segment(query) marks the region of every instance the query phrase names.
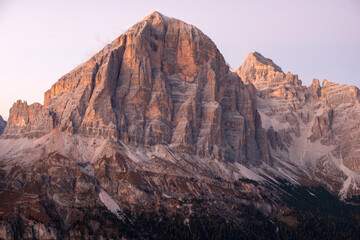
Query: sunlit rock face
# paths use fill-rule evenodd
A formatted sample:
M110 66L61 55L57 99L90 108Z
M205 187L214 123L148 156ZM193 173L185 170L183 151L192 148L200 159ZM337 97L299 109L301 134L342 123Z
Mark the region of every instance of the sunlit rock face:
M66 133L98 138L110 138L137 146L151 146L157 144L166 144L179 151L225 160L256 164L269 160L266 133L261 124L261 120L257 110L256 90L253 86L245 85L237 75L231 72L215 44L197 28L176 19L166 17L155 12L139 22L89 60L61 78L45 94L44 106L37 104L29 106L25 103L17 102L11 110L8 127L4 135L8 137L19 135L24 136L39 137L55 128L59 128Z
M271 60L256 52L249 55L242 66L236 71L245 83L252 83L257 90L258 102L258 110L261 116L263 125L267 130L268 138L271 148L272 159L282 159L303 166L315 178L321 179L333 189L341 190L343 194L348 190L355 193L360 178L357 173L352 171L360 170L360 121L359 89L354 86L341 85L329 82L325 79L321 86L319 80L314 79L312 85L308 87L303 86L297 75L285 73Z
M53 129L54 122L52 114L49 109L44 108L44 106L38 103L35 103L29 106L26 101L22 102L23 101L19 100L11 107L7 126L4 131L3 135L5 138L14 137L12 138L27 137L34 138L40 137L49 132Z
M348 168L354 170L360 170L360 107L360 92L358 88L354 86L341 85L324 80L320 94L319 102L320 106L324 106L323 112L317 116L312 129L312 132L315 138L319 138L322 144L330 146L336 146L334 150L332 151L333 155L342 160L344 165Z
M289 72L285 74L280 67L275 64L272 60L264 57L259 52L254 52L249 55L239 69L236 71L243 81L255 86L258 98L258 109L262 119L264 127L268 130L272 127L276 131L282 136L282 141L288 145L291 141L292 135L299 136L300 134L298 116L305 121L308 121L306 112L303 113L302 109L306 99L305 87L303 87L297 75L294 75ZM285 127L289 131L279 131ZM272 122L275 118L276 122Z
M359 90L355 87L314 80L310 87L303 86L296 75L285 73L271 60L256 52L249 55L244 64L235 72L231 71L214 43L196 27L154 12L140 21L89 60L61 78L45 94L44 105L17 101L10 110L9 121L0 139L0 238L9 239L37 238L42 239L108 239L126 236L130 239L148 239L137 236L143 230L136 220L145 220L146 214L161 213L159 223L169 216L180 216L178 223L189 229L189 221L198 217L214 216L229 225L244 225L244 217L257 211L256 216L266 216L276 232L274 222L290 218L292 211L285 199L298 201L322 198L324 189L318 195L310 191L321 185L342 198L359 193L359 138ZM260 218L259 225L264 225L264 219ZM128 231L136 235L123 235ZM249 221L252 230L254 221Z

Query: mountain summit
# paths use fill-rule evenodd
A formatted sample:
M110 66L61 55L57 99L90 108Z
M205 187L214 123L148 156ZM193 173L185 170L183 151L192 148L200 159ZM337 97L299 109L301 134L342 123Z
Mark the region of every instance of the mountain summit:
M256 111L256 96L254 88L245 86L237 75L231 72L215 44L197 28L176 19L166 17L155 11L143 19L86 62L61 78L45 94L44 106L36 105L29 106L25 103L17 102L10 111L9 126L4 133L5 137L15 137L20 136L40 137L58 128L66 133L90 137L109 138L137 146L152 146L158 144L165 144L180 151L235 162L256 162L269 160L266 144L266 135Z
M360 108L360 90L354 86L341 85L324 80L321 87L318 79L314 79L313 84L309 87L303 86L297 75L293 75L289 72L285 74L272 60L266 58L255 52L249 56L237 71L242 80L254 85L257 90L258 102L258 110L264 127L267 131L268 141L271 145L270 152L272 162L289 162L298 166L314 179L327 186L330 190L339 194L344 198L349 194L359 194L358 189L360 182L358 173L360 161L358 152L360 148L360 130L355 126L359 126Z
M26 101L17 101L10 110L9 120L0 140L0 238L80 239L89 238L120 238L139 239L168 238L172 234L183 239L208 238L210 233L218 233L225 238L287 238L287 233L301 230L300 220L307 216L309 206L326 203L321 209L332 209L333 205L342 206L360 193L359 157L360 141L360 92L358 88L324 81L321 87L318 79L309 87L303 86L297 75L285 72L271 60L256 52L249 55L242 66L235 72L230 71L223 57L211 39L195 27L182 21L154 12L140 21L84 63L62 77L44 94L44 105L37 103L28 105ZM345 206L340 214L348 214L351 226L358 210L351 211ZM343 233L339 228L332 231L327 232Z

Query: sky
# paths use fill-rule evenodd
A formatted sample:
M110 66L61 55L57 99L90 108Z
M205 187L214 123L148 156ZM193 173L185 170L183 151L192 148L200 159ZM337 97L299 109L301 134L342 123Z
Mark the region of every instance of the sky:
M219 1L187 0L178 1L168 0L136 0L132 1L90 0L31 0L0 0L0 115L7 120L12 104L19 99L25 100L30 104L34 102L43 103L43 94L61 77L89 58L133 25L152 11L158 11L165 15L179 19L196 26L213 40L232 68L236 70L244 61L248 53L256 51L271 59L285 71L298 74L304 85L309 86L314 78L345 84L360 86L360 0L354 0L246 0L223 0Z

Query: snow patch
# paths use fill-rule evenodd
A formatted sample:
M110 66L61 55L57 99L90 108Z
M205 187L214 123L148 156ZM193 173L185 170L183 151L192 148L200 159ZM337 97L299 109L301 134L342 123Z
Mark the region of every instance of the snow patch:
M134 148L130 146L126 145L123 145L125 150L126 155L134 162L137 163L142 163L146 162L150 160L149 156L148 156L138 148Z
M307 191L308 193L313 196L315 197L317 196L308 190Z
M335 158L332 154L330 154L330 158L337 168L341 170L347 177L346 179L343 183L343 187L342 188L339 192L339 197L340 195L341 199L345 199L347 196L348 191L352 188L359 190L358 185L360 182L360 176L356 173L350 169L346 167L343 163L343 159L341 155L340 154L340 159Z
M112 198L105 190L101 189L99 195L100 200L101 200L108 210L110 211L117 216L117 218L123 221L124 221L124 215L123 217L120 213L122 212L120 207Z
M238 163L235 163L235 166L239 169L241 176L255 181L265 181L265 179L255 172Z
M162 193L162 197L163 196L166 198L170 198L172 197L164 193Z
M176 164L176 159L172 153L163 145L159 144L158 144L151 148L152 152L151 152L153 157L154 156L161 159L167 160L175 164Z
M262 122L262 126L267 130L271 127L273 127L274 131L279 131L282 129L286 129L291 128L289 122L282 123L275 118L275 115L274 117L268 116L264 113L261 111L259 111L259 113L261 117Z

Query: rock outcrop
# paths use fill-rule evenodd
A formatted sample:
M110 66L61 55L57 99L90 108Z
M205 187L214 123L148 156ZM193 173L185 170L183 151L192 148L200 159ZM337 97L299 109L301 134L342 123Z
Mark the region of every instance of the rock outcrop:
M360 107L360 92L358 88L354 86L342 85L329 82L325 79L321 88L319 103L315 107L318 113L317 115L319 124L317 129L321 130L322 136L319 141L324 145L330 146L334 146L332 153L336 158L340 159L346 167L352 170L360 170ZM316 124L317 120L316 119L313 126L315 130L317 128ZM315 133L312 133L315 137L319 136Z
M288 230L283 227L290 222L295 226L291 202L306 207L311 203L321 204L321 199L331 202L335 201L332 195L326 193L322 186L343 198L359 194L360 178L358 173L360 165L360 93L356 87L315 80L310 87L303 86L297 75L285 72L271 60L256 52L249 55L244 64L235 72L231 71L214 43L196 27L154 12L136 24L89 60L62 77L44 95L44 105L17 101L11 109L8 123L0 140L0 238L77 239L146 239L159 238L159 231L164 230L177 234L178 226L186 232L205 227L203 238L209 238L208 225L229 232L227 226L239 226L247 238L251 237L243 226L250 222L251 228L274 229L268 239ZM216 224L203 224L214 215ZM187 238L203 236L191 233ZM146 235L153 230L158 231L151 235Z
M29 106L20 102L15 103L10 112L9 124L5 132L5 137L20 136L40 137L57 127L69 134L76 134L89 137L114 139L136 146L152 146L158 144L166 144L179 151L235 162L258 164L269 159L266 136L257 109L256 90L251 86L245 85L237 75L231 72L215 44L197 28L176 19L166 17L155 11L139 22L85 63L64 76L45 93L44 107L38 104Z
M47 133L53 129L53 115L49 109L44 108L44 106L38 103L35 103L29 106L26 101L23 102L19 100L15 103L14 103L10 111L8 123L4 131L3 136L6 138L12 137L16 138L21 137L27 137L34 138L40 137Z
M359 175L351 171L359 170L360 132L358 119L360 118L359 89L354 86L341 85L329 82L325 79L321 87L318 79L314 79L312 85L308 87L303 86L297 75L283 72L273 61L256 52L249 55L242 66L237 71L238 75L247 83L254 85L257 91L258 99L258 110L267 133L273 161L280 160L294 163L304 169L315 178L319 179L331 189L335 191L339 191L344 195L347 191L355 193L360 181Z
M331 135L331 128L333 117L333 109L329 108L331 109L325 109L321 115L320 116L316 116L314 122L313 126L311 129L312 133L314 133L310 136L310 140L313 142L321 138L326 136Z
M244 82L255 85L258 97L258 110L262 119L264 127L268 130L271 128L279 133L276 133L282 138L282 142L289 145L294 135L299 137L300 133L300 128L298 116L306 122L308 119L307 112L302 110L306 100L306 87L303 87L302 84L297 75L294 75L289 72L285 74L280 67L276 65L273 61L264 57L259 52L254 52L249 55L239 69L236 71ZM269 135L273 135L270 129ZM287 129L287 131L280 131L283 129ZM281 147L284 148L285 144ZM273 146L275 143L271 143Z
M0 116L0 134L1 136L6 126L7 122L3 119L1 115Z

